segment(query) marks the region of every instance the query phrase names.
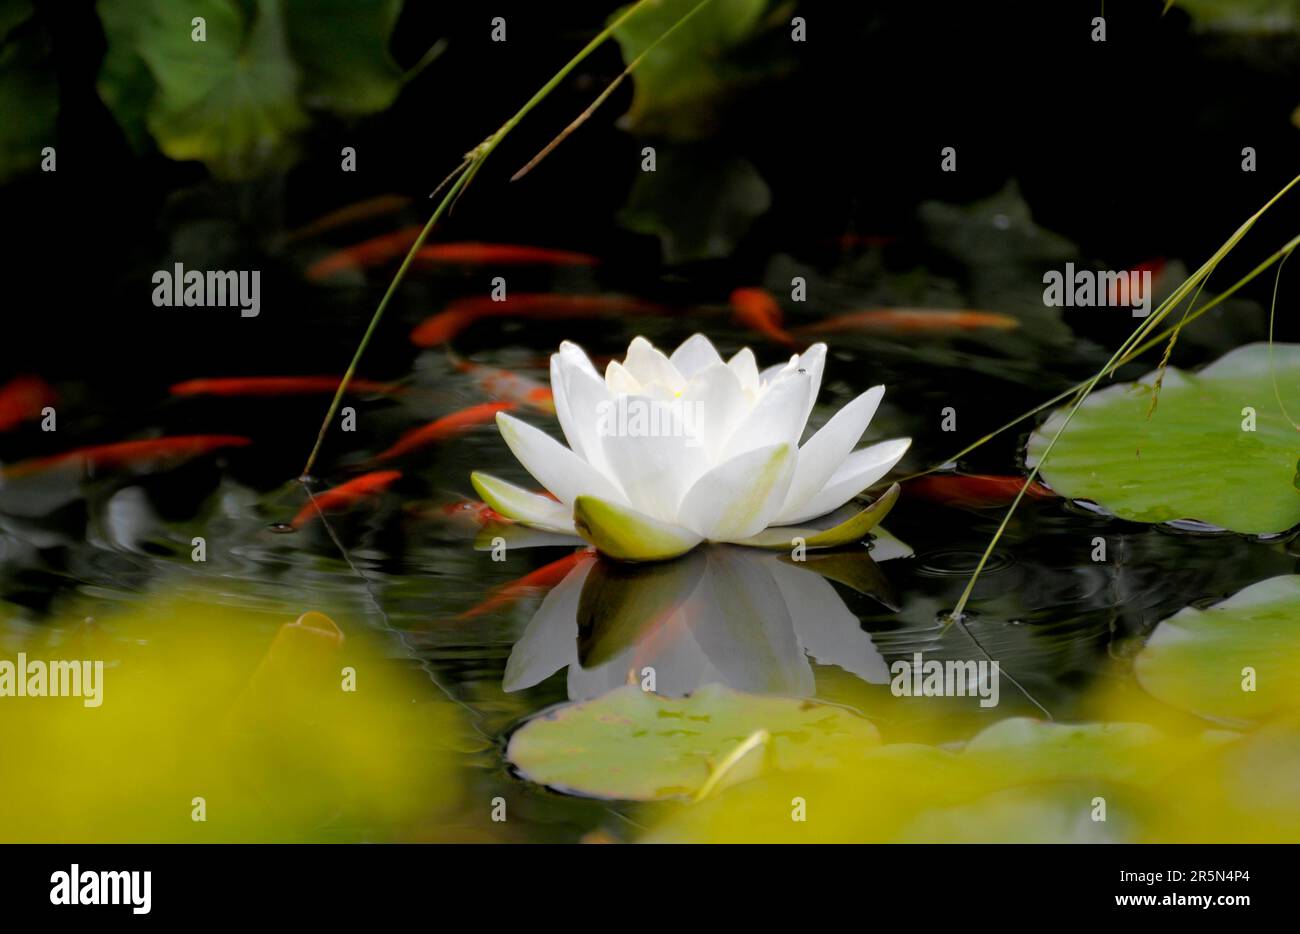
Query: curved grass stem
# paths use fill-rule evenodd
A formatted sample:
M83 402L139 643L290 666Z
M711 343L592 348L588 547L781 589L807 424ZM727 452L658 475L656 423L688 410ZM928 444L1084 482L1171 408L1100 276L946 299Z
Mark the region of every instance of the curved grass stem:
M388 306L434 226L454 205L485 162L505 137L585 59L631 17L652 0L638 0L605 27L562 67L513 115L499 128L467 155L465 161L448 179L455 178L402 262L376 308L346 371L331 401L311 451L301 472L302 478L310 476L332 423L360 362ZM669 33L696 12L696 7L670 28Z
M1133 348L1141 347L1152 330L1207 278L1227 254L1237 245L1258 219L1300 181L1300 176L1296 176L1238 228L1221 247L1170 295L1149 318L1145 319L1121 345L1102 368L1082 385L1065 417L1027 477L981 556L954 609L948 614L945 627L960 620L981 574L1026 492L1035 481L1058 441L1087 397L1106 374L1113 371ZM1185 323L1185 319L1171 330L1171 339Z

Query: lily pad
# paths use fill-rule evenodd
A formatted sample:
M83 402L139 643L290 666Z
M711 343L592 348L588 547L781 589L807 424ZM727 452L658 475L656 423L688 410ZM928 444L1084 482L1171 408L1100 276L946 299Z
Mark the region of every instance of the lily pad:
M1051 723L1028 718L1013 718L1001 721L978 734L965 747L961 757L973 766L981 765L995 772L1012 775L1024 782L1093 778L1125 782L1154 781L1161 775L1154 767L1161 761L1155 750L1163 749L1162 736L1154 727L1139 723L1099 723L1069 724Z
M628 229L659 238L665 262L672 265L729 256L757 218L768 211L771 201L770 189L751 162L739 156L719 155L704 147L660 147L655 171L639 173L617 220Z
M6 116L0 127L0 180L36 169L41 160L43 147L55 145L55 126L58 109L58 90L49 37L44 30L28 20L32 13L30 3L10 1L0 5L0 79L0 109Z
M625 800L660 800L695 796L703 789L717 789L764 771L792 771L834 767L879 745L879 733L870 722L845 708L797 698L750 695L709 684L687 698L669 699L645 692L631 684L590 701L560 706L526 723L511 737L506 756L526 778L570 793Z
M402 8L403 0L286 0L285 13L289 43L303 77L302 98L308 106L325 108L343 115L361 115L383 111L391 105L403 83L403 74L388 50L389 40Z
M1147 523L1194 520L1244 534L1282 533L1300 523L1300 492L1293 483L1300 450L1300 435L1286 414L1300 415L1300 344L1274 344L1271 358L1277 393L1271 376L1268 344L1259 343L1238 348L1196 374L1171 368L1166 371L1155 412L1148 418L1156 375L1151 372L1136 383L1118 385L1093 393L1082 405L1041 468L1042 479L1057 492L1071 499L1093 501L1117 517ZM1028 442L1027 463L1035 466L1064 421L1068 408L1056 410Z
M646 50L698 5L698 0L662 0L645 6L613 32L627 64L646 53L633 73L635 91L632 105L623 122L637 134L664 135L674 139L695 139L706 135L714 123L716 106L732 87L746 79L746 74L731 58L730 52L754 36L763 24L768 0L712 0L651 51ZM620 18L627 8L616 11L610 20Z
M1141 686L1159 700L1208 718L1236 722L1258 721L1285 710L1300 708L1300 575L1284 575L1253 584L1224 601L1203 610L1189 607L1158 625L1135 660L1134 671ZM1253 691L1248 678L1247 667L1254 670Z
M281 152L290 137L306 124L306 116L297 103L298 70L290 58L285 36L283 11L278 0L262 0L251 19L245 5L231 0L195 0L182 10L166 0L108 0L100 5L109 48L101 78L101 93L125 127L137 126L142 105L148 129L165 155L178 160L202 160L220 176L243 177L262 167L268 156ZM146 104L140 96L141 61L155 84ZM192 18L204 17L205 41L193 41ZM132 93L119 93L117 81L130 81Z

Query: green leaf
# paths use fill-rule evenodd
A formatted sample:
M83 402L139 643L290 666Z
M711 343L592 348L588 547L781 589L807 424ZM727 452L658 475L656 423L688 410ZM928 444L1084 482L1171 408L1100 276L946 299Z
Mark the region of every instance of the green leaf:
M0 41L6 42L0 49L0 111L4 116L0 124L0 181L33 170L41 163L41 148L55 144L55 127L58 110L58 85L50 55L50 41L44 30L23 27L33 12L29 3L6 0L0 6Z
M1294 33L1300 28L1300 0L1177 0L1176 5L1187 11L1197 31L1259 35L1274 35Z
M307 123L297 100L298 71L289 57L280 0L261 0L250 22L242 4L229 0L194 0L183 8L164 0L105 0L100 4L109 47L100 82L102 95L131 136L140 119L142 83L138 61L143 63L156 86L144 110L144 121L162 151L172 159L204 161L220 177L245 177L256 173L285 154L292 135ZM206 22L206 42L193 41L191 19L201 15Z
M1300 523L1300 494L1293 482L1300 449L1300 435L1280 406L1270 374L1268 344L1258 343L1236 349L1196 375L1171 368L1166 372L1155 412L1149 418L1155 374L1093 393L1082 405L1042 467L1041 476L1057 493L1072 499L1093 501L1120 518L1149 523L1194 520L1241 533L1262 534L1284 532ZM1300 344L1276 344L1272 354L1278 394L1292 417L1300 413ZM1069 409L1058 409L1028 441L1027 464L1037 464Z
M389 52L389 41L402 7L402 0L286 0L285 15L290 45L295 59L302 71L302 100L308 107L328 109L344 115L359 115L382 111L391 105L402 85L403 74Z
M1154 781L1161 774L1150 767L1156 759L1152 752L1160 746L1162 736L1154 727L1139 723L1107 723L1061 724L1026 718L1009 718L987 728L970 740L961 755L972 767L984 767L998 773L1016 776L1016 780L1025 782L1091 778L1125 782Z
M662 698L630 684L590 701L561 706L526 723L511 737L506 756L526 778L567 792L627 800L657 800L695 796L703 789L715 790L760 772L828 768L860 756L880 743L875 726L847 709L807 700L749 695L712 684L683 699Z
M678 140L703 138L713 128L720 99L746 78L744 71L728 58L736 48L754 36L761 27L768 0L711 0L670 36L646 54L633 73L635 89L632 105L623 120L628 129L639 135L658 135ZM658 0L648 4L612 33L621 49L625 63L630 64L699 4L699 0ZM612 13L608 22L613 22L627 11L625 7Z
M767 211L771 202L770 189L749 160L694 147L687 149L661 148L657 155L655 172L640 172L617 220L630 230L659 237L665 262L671 265L730 256L755 219Z
M1203 610L1189 607L1158 625L1135 660L1134 671L1141 686L1158 700L1208 718L1236 722L1258 721L1285 710L1300 709L1300 576L1290 575L1271 578L1249 586L1228 599ZM1253 691L1248 689L1246 668L1254 669Z

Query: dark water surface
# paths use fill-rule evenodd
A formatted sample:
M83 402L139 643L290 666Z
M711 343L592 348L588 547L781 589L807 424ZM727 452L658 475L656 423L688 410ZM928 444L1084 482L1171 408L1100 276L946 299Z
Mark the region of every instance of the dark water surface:
M994 720L1018 714L1079 720L1097 686L1129 679L1129 659L1161 618L1297 568L1296 544L1126 524L1056 500L1027 502L1016 515L975 590L964 626L942 626L1002 514L904 495L885 525L915 553L854 568L856 586L805 571L770 573L765 557L722 550L686 559L718 594L669 621L588 616L534 591L489 612L462 618L494 589L572 553L572 545L511 549L499 563L438 512L443 505L472 497L471 470L527 481L490 425L401 459L402 478L385 497L289 534L276 533L306 502L297 477L329 400L325 398L171 399L169 384L195 377L340 373L389 279L392 266L318 285L302 271L329 251L423 218L426 191L535 81L521 79L471 110L439 114L446 133L431 134L412 102L360 133L324 130L294 172L250 185L221 185L192 167L131 163L106 144L107 177L67 158L68 180L25 179L6 194L14 216L33 218L41 244L19 249L41 280L15 297L1 378L34 370L61 392L57 433L30 424L0 439L3 463L98 443L168 434L247 434L254 443L167 469L52 479L38 490L0 490L0 591L9 639L70 613L108 618L156 593L184 593L293 618L309 608L327 613L348 633L371 633L394 668L427 676L454 701L478 738L458 756L468 790L436 833L417 818L397 836L570 841L594 830L632 838L639 816L621 805L555 794L511 775L502 754L510 730L539 709L613 688L649 662L669 694L712 680L750 691L812 695L869 710L887 740L918 716L918 701L890 696L883 674L896 658L998 658L1006 675L1000 707L982 710L976 698L946 699L938 741L964 739ZM785 305L792 325L871 305L990 309L1015 316L1022 326L1006 334L834 335L813 427L871 384L888 386L866 441L906 435L915 439L898 475L939 464L976 438L1093 372L1136 322L1120 310L1048 311L1041 303L1041 272L1070 259L1130 265L1160 255L1194 266L1281 183L1267 172L1171 210L1182 177L1158 177L1152 160L1075 178L1032 146L1033 126L972 158L972 173L950 182L909 159L892 169L873 148L936 147L895 101L887 109L901 124L862 112L863 127L839 132L831 159L810 163L806 145L773 128L737 132L675 156L685 166L755 164L771 189L773 208L716 260L665 267L655 237L631 233L613 220L636 176L634 142L604 124L573 140L530 180L512 187L504 179L539 143L527 134L505 150L435 239L488 239L591 251L603 261L595 269L507 271L512 292L620 293L670 305L671 316L477 324L454 342L459 355L546 381L547 356L566 338L598 357L619 356L637 333L668 349L700 330L726 355L749 344L765 366L789 354L735 323L725 303L731 287L759 284L787 297L791 275L808 279L809 302ZM331 431L315 473L320 488L339 484L404 431L487 398L439 349L420 351L406 340L410 328L457 296L483 294L494 269L414 272L399 294L360 369L366 378L402 380L409 390L398 398L355 397L357 432ZM149 273L172 265L262 270L262 316L244 321L234 309L158 309L149 304ZM1176 363L1193 367L1264 333L1259 290L1185 335ZM393 217L286 245L282 235L329 209L392 190L413 194L415 207ZM1019 475L1027 421L960 462L970 472ZM580 91L565 92L539 114L544 126L563 125L618 68L598 56ZM822 101L844 75L811 70L774 100L810 90ZM340 179L335 151L357 144L367 170ZM487 802L500 794L511 803L509 823L492 824ZM808 109L812 134L840 124L819 106ZM94 122L72 111L69 132L94 139ZM538 42L520 73L558 58ZM191 561L191 539L206 537L208 562ZM635 604L640 583L641 570L620 580ZM1106 539L1108 561L1092 561L1095 537ZM968 60L1000 60L998 50L966 51ZM1148 191L1164 210L1147 210L1133 189ZM558 434L553 418L531 413L526 419ZM956 431L942 430L946 408L956 409ZM1132 364L1119 374L1130 379L1151 367ZM53 199L39 185L66 185Z

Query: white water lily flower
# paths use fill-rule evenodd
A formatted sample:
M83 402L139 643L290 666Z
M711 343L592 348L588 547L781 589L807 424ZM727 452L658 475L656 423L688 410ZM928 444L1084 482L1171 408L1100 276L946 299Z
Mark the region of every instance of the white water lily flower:
M635 561L668 560L706 541L788 549L793 538L803 538L807 547L827 547L863 538L898 497L896 486L861 513L829 529L804 525L839 508L887 474L909 448L910 439L887 440L854 451L883 397L884 386L872 387L842 408L811 438L799 445L820 386L827 348L819 342L784 363L759 371L753 352L745 347L725 363L707 337L696 333L667 357L642 336L632 340L624 362L611 362L602 379L581 347L566 341L551 358L551 384L557 416L569 447L503 411L496 416L501 435L520 462L554 499L480 473L473 474L474 487L493 509L510 519L546 531L576 533L612 558Z

